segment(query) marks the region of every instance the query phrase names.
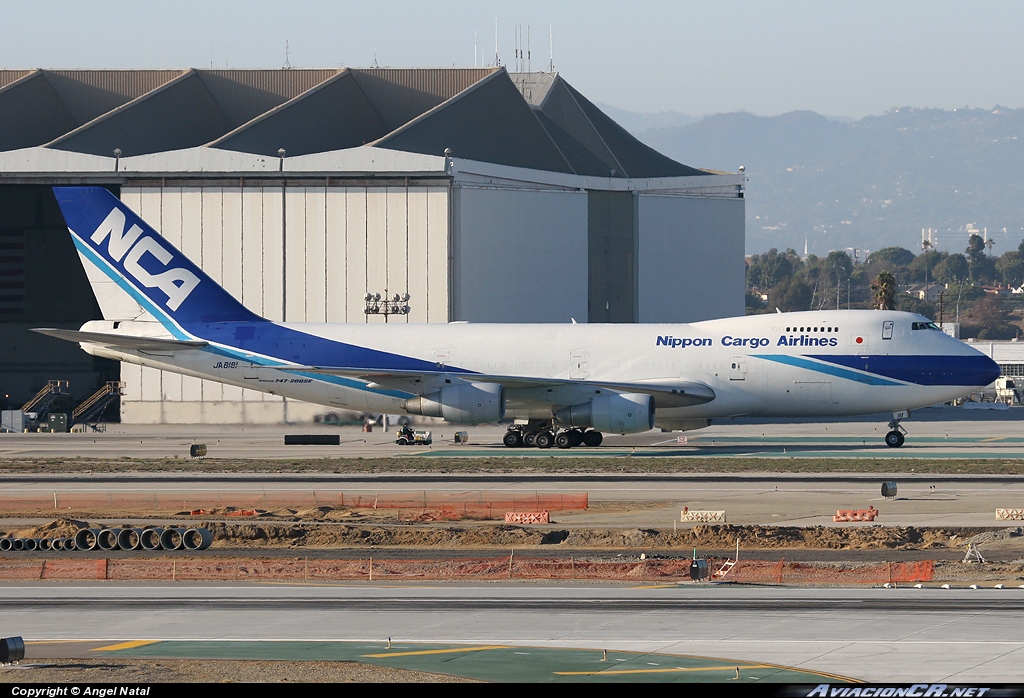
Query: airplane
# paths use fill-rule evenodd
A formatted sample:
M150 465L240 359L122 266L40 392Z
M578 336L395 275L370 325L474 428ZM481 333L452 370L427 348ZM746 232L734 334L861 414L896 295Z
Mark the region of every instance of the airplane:
M438 417L455 424L491 423L512 418L502 443L508 447L566 448L601 445L604 434L702 428L715 420L737 417L808 417L892 413L885 444L902 447L906 432L901 423L913 409L953 400L992 383L1001 372L988 356L949 336L926 317L898 311L848 310L776 313L681 324L335 324L268 321L245 307L111 193L99 187L54 187L54 192L104 316L75 330L36 328L36 332L79 343L87 353L310 402L361 411Z

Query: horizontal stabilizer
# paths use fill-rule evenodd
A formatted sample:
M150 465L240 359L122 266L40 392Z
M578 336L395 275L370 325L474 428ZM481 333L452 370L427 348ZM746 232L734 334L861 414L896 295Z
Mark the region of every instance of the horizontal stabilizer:
M148 350L170 351L201 348L207 346L208 342L145 337L50 328L33 328L31 331L69 341L144 351Z

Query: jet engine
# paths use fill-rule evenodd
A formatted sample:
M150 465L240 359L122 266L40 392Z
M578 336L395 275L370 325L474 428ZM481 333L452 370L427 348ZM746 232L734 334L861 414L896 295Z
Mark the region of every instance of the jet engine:
M405 403L404 408L409 413L442 418L451 423L474 424L496 422L504 416L505 409L504 388L501 384L479 383L458 383L444 386L441 390L410 399Z
M601 432L626 434L647 431L654 427L655 412L653 396L645 394L610 394L598 396L588 402L563 408L555 412L556 419L560 424L576 427L591 427Z

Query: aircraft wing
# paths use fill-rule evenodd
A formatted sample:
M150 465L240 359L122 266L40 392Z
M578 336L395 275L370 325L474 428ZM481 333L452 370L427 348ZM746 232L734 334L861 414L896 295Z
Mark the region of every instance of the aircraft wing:
M314 366L300 367L289 366L288 370L296 370L307 373L317 373L356 378L381 385L409 391L411 384L434 384L445 379L483 383L498 383L511 390L547 388L571 386L602 388L619 392L647 394L654 398L656 407L661 408L694 406L707 403L715 399L716 395L712 388L700 382L674 380L625 382L511 376L441 371L433 372Z
M207 346L209 342L134 336L50 328L32 328L31 331L69 341L80 343L85 343L143 351L170 351L201 348Z

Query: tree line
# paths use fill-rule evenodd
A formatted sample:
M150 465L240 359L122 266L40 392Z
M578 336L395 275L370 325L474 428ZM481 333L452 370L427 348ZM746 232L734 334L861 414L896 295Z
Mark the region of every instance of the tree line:
M1013 294L1008 290L1024 286L1024 240L1017 248L996 257L981 236L972 234L964 253L951 253L926 248L918 255L902 247L887 247L874 251L862 261L844 250L831 251L825 258L812 255L801 257L793 248L782 252L775 248L748 257L746 268L746 302L748 314L781 311L786 312L835 308L886 308L918 313L936 322L960 322L961 338L1012 339L1021 333L1024 296Z

